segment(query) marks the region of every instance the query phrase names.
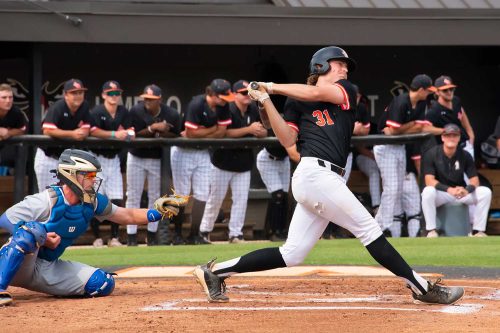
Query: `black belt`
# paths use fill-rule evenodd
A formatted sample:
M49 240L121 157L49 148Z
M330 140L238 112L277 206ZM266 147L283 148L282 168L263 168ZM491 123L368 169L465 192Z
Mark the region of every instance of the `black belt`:
M282 158L277 157L270 154L268 154L268 157L273 160L278 161L284 160L284 157Z
M328 162L330 170L336 173L342 177L344 176L346 172L345 169L338 166L332 163ZM318 159L318 165L322 167L328 168L328 167L325 162L325 161Z

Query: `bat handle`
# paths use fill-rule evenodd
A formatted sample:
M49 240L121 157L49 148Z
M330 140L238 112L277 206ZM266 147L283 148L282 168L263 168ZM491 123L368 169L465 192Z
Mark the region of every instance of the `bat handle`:
M259 86L258 82L253 81L249 83L251 84L250 85L251 89L256 90L260 89L259 88Z

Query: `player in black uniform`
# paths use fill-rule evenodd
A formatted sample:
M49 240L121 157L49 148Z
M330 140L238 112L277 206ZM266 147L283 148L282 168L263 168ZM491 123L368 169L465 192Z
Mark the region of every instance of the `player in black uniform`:
M129 140L135 138L135 132L131 124L128 110L124 106L120 104L122 92L120 85L117 81L107 81L102 88L102 96L104 103L96 106L90 111L93 121L91 129L91 135L99 138L106 139ZM120 161L119 154L122 149L103 148L92 150L101 164L103 170L99 176L103 179L100 189L115 205L123 207L123 181L120 169ZM111 227L111 237L108 241L108 246L112 247L121 246L119 239L119 224L110 221ZM97 247L103 246L103 241L100 235L99 227L100 223L97 219L93 218L91 222L95 238L93 245Z
M4 146L1 142L11 137L21 135L25 133L27 120L23 112L15 106L13 104L13 92L11 86L7 84L0 84L0 165L5 166L13 167L16 159L15 151L11 145Z
M355 63L343 49L334 46L321 49L313 55L310 65L310 74L307 85L299 84L285 84L259 83L259 90L249 90L250 95L264 106L267 118L261 116L264 122L269 121L283 147L291 147L297 142L302 159L293 174L292 187L297 204L289 229L287 241L279 248L269 248L257 250L240 257L216 264L214 260L205 265L196 267L194 274L206 293L210 302L227 302L228 298L224 293L224 279L236 273L259 271L300 264L319 239L329 221L333 221L337 224L347 229L361 241L375 260L405 281L411 289L414 298L424 302L435 303L454 303L464 295L464 288L456 287L446 288L436 283L432 284L413 271L394 248L388 242L374 219L347 187L343 178L343 169L349 152L355 117L356 95L351 83L347 79L347 72L355 69ZM268 93L285 95L295 100L295 107L287 110L284 120L278 113L269 97Z
M83 140L89 136L91 124L91 118L89 110L89 104L84 100L86 88L80 80L76 79L71 79L66 81L63 87L64 98L56 102L49 107L42 123L43 134L55 138L64 139ZM34 168L37 179L38 187L40 192L44 191L47 186L53 184L55 175L51 175L50 170L57 170L58 159L64 148L51 147L49 148L38 148L36 154L34 164Z
M239 148L235 149L216 149L211 154L212 170L210 180L210 193L205 208L200 227L200 236L210 242L209 234L212 230L229 185L232 195L232 203L229 222L229 243L238 243L243 241L243 227L245 219L250 182L250 174L254 161L252 149L246 148ZM248 95L248 81L240 80L233 84L234 102L228 103L231 114L231 122L226 131L226 137L236 138L243 137L265 137L267 132L260 122L259 112L256 103L252 102Z
M175 137L179 136L180 130L180 117L178 111L162 103L162 90L156 85L152 84L145 87L144 92L141 96L143 100L130 109L131 125L134 129L137 137L147 137L151 138L160 137ZM139 208L146 178L148 182L148 207L152 208L156 197L160 197L161 163L161 149L135 148L131 148L127 156L127 194L126 207ZM147 241L148 245L157 245L156 233L158 228L158 222L148 224ZM137 225L127 225L128 243L129 246L137 246Z
M172 147L171 154L172 171L174 187L177 193L183 195L189 195L192 189L193 201L191 216L191 230L187 242L191 244L209 244L208 239L199 236L201 222L210 190L210 178L212 166L208 149L200 149ZM234 101L234 95L231 91L231 84L225 79L215 79L205 88L205 93L193 97L188 106L184 118L185 129L184 134L187 138L221 138L225 136L226 130L231 123L231 117L228 103ZM180 226L184 218L183 208L175 219L178 240L180 236Z
M437 135L438 143L442 143L440 135L442 134L445 125L451 123L455 124L461 129L461 134L459 146L468 152L474 159L474 141L475 135L461 102L460 98L454 94L457 85L455 85L450 77L444 75L437 78L434 83L437 100L433 100L426 114L426 119L431 122L436 129L433 134Z

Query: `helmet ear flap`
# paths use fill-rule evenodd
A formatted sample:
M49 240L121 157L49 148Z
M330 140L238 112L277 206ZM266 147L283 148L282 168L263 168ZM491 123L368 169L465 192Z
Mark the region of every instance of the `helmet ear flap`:
M318 74L320 75L326 73L330 70L330 65L328 61L323 61L319 62L311 63L310 73L313 74Z

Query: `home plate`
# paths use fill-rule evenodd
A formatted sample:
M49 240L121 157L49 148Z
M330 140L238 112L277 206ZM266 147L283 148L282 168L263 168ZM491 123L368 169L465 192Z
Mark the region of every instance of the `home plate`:
M387 276L394 276L391 272L381 267L367 266L294 266L296 267L282 268L264 271L238 274L238 276L263 277L282 277L305 276L317 275L322 276L378 276L382 277ZM133 267L120 270L115 272L119 278L144 278L149 277L153 278L166 277L192 277L193 266L153 266L151 267ZM441 276L440 274L432 273L423 274L423 275L437 277Z

